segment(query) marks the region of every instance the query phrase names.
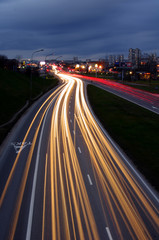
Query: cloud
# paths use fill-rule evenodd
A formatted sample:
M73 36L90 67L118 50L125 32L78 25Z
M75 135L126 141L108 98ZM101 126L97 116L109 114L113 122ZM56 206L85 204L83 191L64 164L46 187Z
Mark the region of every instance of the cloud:
M158 12L159 6L159 1L155 0L136 0L132 1L124 0L83 0L79 1L67 0L47 0L43 1L39 0L31 1L33 0L17 0L13 1L9 0L7 1L1 1L0 16L0 51L9 50L13 52L13 50L21 51L25 52L25 50L31 51L38 48L55 49L61 55L64 53L68 55L91 55L104 54L107 52L127 52L129 47L137 47L145 49L158 48L159 32L158 26L159 18Z

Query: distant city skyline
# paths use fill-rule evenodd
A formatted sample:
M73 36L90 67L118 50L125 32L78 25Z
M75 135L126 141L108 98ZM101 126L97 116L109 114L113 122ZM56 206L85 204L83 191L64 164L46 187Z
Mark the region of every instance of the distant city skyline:
M111 57L109 56L115 57L116 60L120 57L124 59L125 60L129 60L129 49L131 49L130 47L127 52L125 54L121 52L117 53L116 52L108 53L101 55L95 57L94 55L89 55L91 56L87 57L88 56L84 57L72 55L69 55L61 56L61 59L66 60L72 60L75 58L77 58L79 60L84 61L88 59L93 60L105 59L109 59ZM23 59L27 60L31 59L31 56L34 51L33 51L27 56L29 57L25 57L27 55L26 51L24 57L22 57L24 56L17 53L17 52L10 54L7 55L7 54L0 52L0 55L3 55L10 59ZM34 55L34 59L40 61L44 61L47 54L48 51L46 49L46 55L45 52L45 48L43 53L38 53ZM158 55L157 51L143 51L140 48L142 56L144 55L148 55L150 56L156 54L156 57L159 58L159 53ZM54 54L52 55L51 55L46 59L48 60L52 59L52 60L57 58L58 56ZM137 49L139 48L134 48Z
M138 48L145 52L152 53L156 52L159 56L159 27L158 29L159 16L158 12L159 6L159 0L136 0L132 1L122 0L101 0L97 1L93 0L83 0L79 1L69 0L48 0L44 1L40 0L0 0L0 55L5 55L9 58L15 58L17 55L23 58L30 58L33 51L42 48L46 51L42 53L36 54L35 58L40 57L44 58L49 52L54 52L56 56L62 55L64 59L70 59L77 56L83 59L89 58L96 59L101 58L111 54L123 54L127 57L129 48Z

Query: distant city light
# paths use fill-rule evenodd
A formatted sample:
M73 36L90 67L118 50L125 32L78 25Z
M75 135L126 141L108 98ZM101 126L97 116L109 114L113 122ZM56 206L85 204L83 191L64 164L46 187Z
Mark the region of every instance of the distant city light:
M45 65L45 61L41 61L40 63L40 67L41 66Z
M58 67L55 65L53 65L52 68L54 70Z

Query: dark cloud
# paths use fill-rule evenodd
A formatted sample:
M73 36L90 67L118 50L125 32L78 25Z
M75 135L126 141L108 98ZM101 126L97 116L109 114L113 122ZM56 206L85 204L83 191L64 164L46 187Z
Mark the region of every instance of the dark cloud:
M138 47L144 50L156 49L158 52L159 32L158 24L159 20L158 8L159 10L159 0L136 0L132 1L124 0L82 0L78 2L73 0L47 0L43 1L39 0L31 1L33 0L9 0L0 2L0 52L14 52L17 50L18 53L28 51L28 56L33 49L43 48L49 51L49 49L55 49L57 54L73 56L101 56L111 52L126 53L130 47Z

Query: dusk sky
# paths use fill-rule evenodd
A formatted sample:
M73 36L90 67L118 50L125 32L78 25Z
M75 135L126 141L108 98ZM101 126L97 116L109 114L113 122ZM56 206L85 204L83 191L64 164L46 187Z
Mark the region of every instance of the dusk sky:
M23 58L30 58L33 51L43 48L44 52L36 54L36 57L41 56L45 56L53 51L56 56L62 55L64 59L72 59L75 55L82 59L91 58L102 58L110 54L119 54L124 53L126 58L130 47L135 48L139 48L144 52L156 52L159 56L159 0L98 0L81 0L79 1L73 0L0 0L0 55L5 55L9 58L14 58L19 55Z

